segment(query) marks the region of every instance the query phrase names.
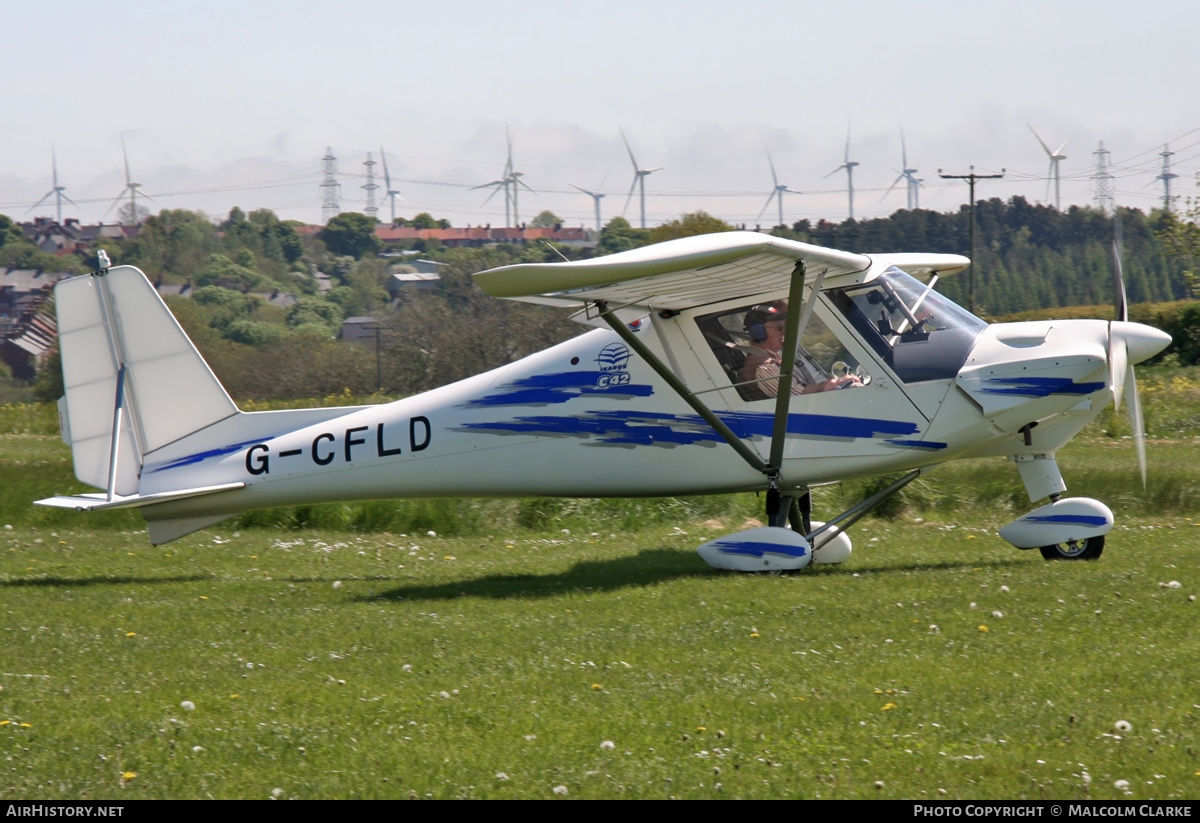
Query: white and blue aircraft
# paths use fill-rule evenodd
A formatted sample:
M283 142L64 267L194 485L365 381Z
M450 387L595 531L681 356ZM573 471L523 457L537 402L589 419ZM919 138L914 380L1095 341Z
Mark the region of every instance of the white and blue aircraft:
M537 496L626 497L765 491L767 525L711 540L698 550L715 568L774 571L845 560L852 548L844 529L922 472L950 459L996 457L1014 462L1032 503L1049 499L999 532L1010 544L1057 560L1098 558L1114 517L1101 501L1068 497L1054 454L1109 404L1125 395L1136 435L1142 428L1132 368L1171 342L1165 333L1124 319L987 324L935 291L937 279L968 267L968 258L946 254L856 254L754 233L731 232L686 238L587 261L508 266L475 274L476 283L495 297L573 308L595 330L506 366L432 391L383 405L242 413L236 406L140 270L113 266L57 284L56 301L65 387L59 415L79 481L104 491L42 500L38 504L84 510L137 507L148 522L150 542L160 545L249 509L333 501L407 497ZM902 472L904 477L825 524L811 520L810 488L844 479Z

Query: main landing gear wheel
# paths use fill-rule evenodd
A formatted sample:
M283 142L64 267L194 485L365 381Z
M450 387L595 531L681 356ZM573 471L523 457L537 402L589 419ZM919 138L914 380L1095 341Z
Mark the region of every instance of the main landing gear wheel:
M1101 556L1106 538L1102 535L1057 544L1040 548L1041 555L1047 560L1096 560Z

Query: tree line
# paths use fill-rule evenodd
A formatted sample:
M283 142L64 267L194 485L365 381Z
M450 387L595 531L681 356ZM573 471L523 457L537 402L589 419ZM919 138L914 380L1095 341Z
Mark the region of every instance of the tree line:
M737 227L703 212L688 213L652 229L635 229L621 216L609 220L593 249L542 244L449 248L412 241L386 247L374 233L376 220L357 213L340 214L314 234L264 208L246 213L236 207L221 221L188 210L165 210L145 220L136 238L101 241L113 264L137 264L154 281L191 285L190 298L168 297L169 305L233 396L243 399L319 396L344 392L403 395L430 389L504 364L582 332L563 310L491 298L474 285L471 274L489 268L523 262L550 262L610 254L687 235L732 230ZM1076 305L1111 305L1113 218L1096 209L1075 206L1063 212L1018 198L978 201L976 302L984 316ZM1120 209L1124 267L1130 303L1156 303L1191 298L1198 279L1191 274L1200 255L1196 214ZM968 210L949 213L903 209L884 219L802 222L772 228L772 235L859 252L910 251L969 253ZM8 218L0 217L0 257L86 270L96 259L62 259L38 252ZM389 291L389 281L414 251L439 264L439 281L433 289ZM376 333L366 345L349 345L336 340L345 317L375 317ZM966 276L943 279L937 288L959 303L967 303ZM290 306L272 305L266 297L280 292L296 295ZM317 273L329 275L333 287L321 292ZM442 224L427 214L409 221L426 225ZM56 398L54 385L45 385L43 394ZM1199 333L1192 348L1200 360ZM557 220L547 212L539 221Z

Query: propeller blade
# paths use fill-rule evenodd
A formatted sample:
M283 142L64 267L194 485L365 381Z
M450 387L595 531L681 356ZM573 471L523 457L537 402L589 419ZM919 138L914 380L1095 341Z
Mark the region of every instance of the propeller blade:
M386 157L382 145L380 148L380 153L385 179L386 190L391 191L392 187L390 182L390 178L386 161Z
M1119 409L1124 399L1125 382L1129 372L1129 362L1127 346L1125 341L1110 324L1110 336L1108 356L1110 385L1113 395L1115 409Z
M125 174L127 185L131 182L131 178L128 159L128 155L123 135L122 133L121 140L122 148L124 160Z
M101 217L102 221L123 198L125 193L128 189L128 185L117 197L110 205Z
M896 178L888 189L883 197L881 197L881 201L887 197L894 189L899 183L903 178L904 180L906 176L904 173L900 173L900 175Z
M623 216L631 201L633 193L636 189L641 176L637 174L635 174L634 180L624 205L621 212L622 216Z
M40 200L28 209L26 213L31 212L52 196L55 192L53 189Z
M1030 129L1030 130L1041 145L1048 156L1053 156L1053 152L1037 133L1030 124L1026 124Z
M773 199L778 196L782 197L778 189L770 194L765 204L756 217L756 223L760 220L762 216L770 206Z
M622 129L618 129L621 135L633 166L635 170L635 172L638 171L638 165L635 158L628 140Z
M1143 489L1146 489L1147 475L1147 468L1144 423L1140 401L1137 389L1133 363L1129 362L1127 366L1125 378L1125 383L1128 389L1127 394L1127 411L1132 431Z
M773 164L773 160L769 152L767 154L771 172L773 181L773 184L777 189L779 185L776 170Z
M1114 263L1113 272L1114 302L1114 319L1123 322L1128 321L1128 311L1127 298L1123 276L1122 251L1121 246L1122 234L1119 216L1114 215L1114 237L1112 246Z

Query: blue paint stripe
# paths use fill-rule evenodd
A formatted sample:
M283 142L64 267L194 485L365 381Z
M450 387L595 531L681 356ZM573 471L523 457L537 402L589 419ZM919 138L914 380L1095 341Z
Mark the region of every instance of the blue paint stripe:
M209 458L221 456L233 453L254 444L263 443L273 440L275 436L261 438L247 441L182 457L164 465L152 469L151 474L188 465L193 465Z
M994 394L1045 397L1054 394L1084 395L1100 391L1106 387L1105 382L1076 383L1072 378L1056 377L1039 377L1027 376L1011 378L991 378L987 382L997 386L981 388L984 393Z
M1097 526L1107 525L1110 522L1107 517L1101 516L1075 515L1065 515L1058 515L1027 516L1021 519L1028 522L1053 523L1076 525Z
M717 541L712 544L720 551L727 554L732 554L761 557L765 554L776 554L791 557L803 557L809 552L804 546L795 546L759 541Z

